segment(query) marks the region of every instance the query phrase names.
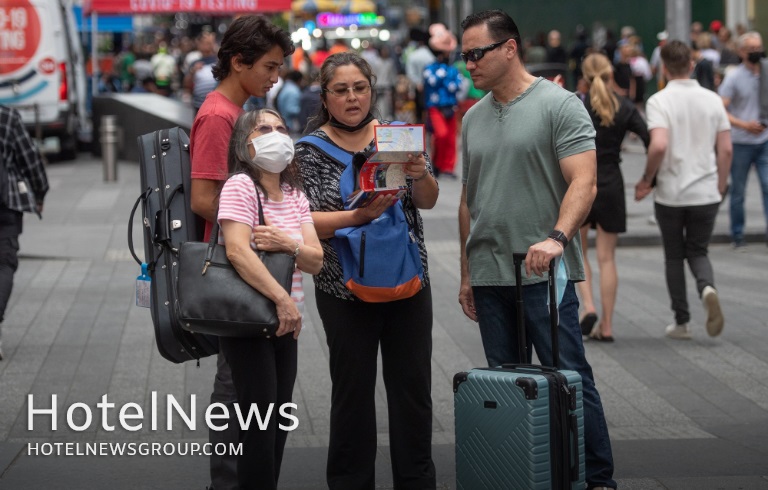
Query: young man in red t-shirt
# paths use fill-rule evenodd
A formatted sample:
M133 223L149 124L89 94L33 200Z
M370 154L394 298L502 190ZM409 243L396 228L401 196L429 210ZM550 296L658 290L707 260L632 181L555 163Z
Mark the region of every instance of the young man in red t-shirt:
M206 220L205 239L208 240L217 213L219 192L229 173L227 162L229 142L234 123L243 111L242 107L250 96L263 97L276 81L285 57L291 54L294 48L288 33L259 16L250 15L240 17L233 22L224 35L218 54L218 62L212 71L215 79L219 81L218 87L207 96L193 123L190 139L191 169L191 209ZM209 430L209 439L212 444L224 443L228 446L239 442L239 425L233 409L236 397L229 366L221 353L219 353L211 403L222 403L228 406L230 418L228 429L220 432ZM237 457L233 455L218 456L211 454L210 465L212 484L209 488L217 490L239 489L237 477Z

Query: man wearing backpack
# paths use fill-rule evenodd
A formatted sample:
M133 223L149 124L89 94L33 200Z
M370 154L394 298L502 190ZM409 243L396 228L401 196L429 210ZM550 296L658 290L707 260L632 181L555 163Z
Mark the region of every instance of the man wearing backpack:
M12 290L14 274L18 266L19 236L22 231L23 212L35 212L39 218L43 207L43 200L49 188L46 174L40 154L35 144L29 136L22 122L20 114L14 109L0 105L0 190L0 255L0 329L3 320L6 307ZM0 339L0 360L4 358Z
M276 81L284 58L292 53L294 48L288 33L259 16L250 15L240 17L233 22L224 35L218 54L218 62L212 71L219 84L206 98L199 110L192 127L190 139L191 170L191 207L194 212L206 219L205 240L210 236L212 225L217 216L219 192L228 175L227 157L230 138L235 121L243 111L242 107L251 96L263 97ZM219 353L211 403L222 403L228 406L230 416L228 429L220 432L209 430L209 439L211 443L237 444L239 440L239 424L235 416L233 406L236 401L236 396L230 369L223 355ZM211 455L210 464L212 484L211 489L226 490L239 488L236 470L238 457L228 454L224 456Z

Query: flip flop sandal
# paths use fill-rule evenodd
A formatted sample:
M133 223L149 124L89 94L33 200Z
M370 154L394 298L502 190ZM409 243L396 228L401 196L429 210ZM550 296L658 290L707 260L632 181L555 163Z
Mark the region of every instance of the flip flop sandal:
M597 323L589 334L589 339L592 341L605 342L609 343L614 342L614 338L611 336L603 336L600 330L600 325Z
M581 319L580 324L581 332L583 336L590 336L596 323L597 323L598 317L595 313L588 313Z

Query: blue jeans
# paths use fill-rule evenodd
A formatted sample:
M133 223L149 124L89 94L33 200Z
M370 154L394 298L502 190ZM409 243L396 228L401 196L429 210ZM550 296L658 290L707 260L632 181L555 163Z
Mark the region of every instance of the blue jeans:
M559 334L559 368L577 371L582 377L583 387L586 482L588 487L605 486L616 488L617 484L612 478L614 468L610 441L601 401L595 386L592 370L585 357L578 317L578 301L573 283L569 280L559 310L560 319ZM472 288L485 353L489 366L520 362L516 321L515 288L510 286L484 286ZM526 326L527 362L531 361L531 344L543 365L552 365L552 346L550 330L547 281L524 287L523 292Z
M731 232L732 238L735 243L743 242L745 218L744 208L745 190L749 172L753 163L754 163L760 181L762 193L764 214L768 223L768 141L761 144L733 144L733 154L731 170L730 201L730 210Z

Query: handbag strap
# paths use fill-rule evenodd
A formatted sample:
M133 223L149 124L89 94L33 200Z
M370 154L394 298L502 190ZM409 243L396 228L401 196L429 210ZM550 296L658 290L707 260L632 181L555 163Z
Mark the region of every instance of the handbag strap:
M213 224L205 257L202 275L206 273L208 267L213 257L214 250L218 243L218 238L220 226L217 218ZM265 222L264 212L258 188L254 180L254 188L257 199L258 207L257 205L259 222L262 226ZM218 217L218 206L216 214Z

